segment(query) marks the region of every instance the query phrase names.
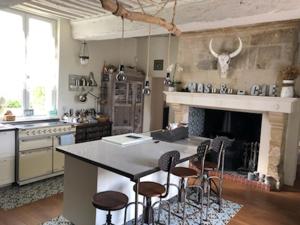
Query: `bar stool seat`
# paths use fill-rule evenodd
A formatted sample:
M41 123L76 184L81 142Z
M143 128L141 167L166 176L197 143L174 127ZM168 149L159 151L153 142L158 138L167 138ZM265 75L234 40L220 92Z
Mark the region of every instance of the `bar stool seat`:
M204 169L205 171L209 171L214 170L218 168L218 164L213 162L205 161L204 164ZM202 162L197 160L198 161L192 161L192 164L196 167L201 170L202 168Z
M171 171L172 174L176 176L181 178L185 178L195 176L197 175L197 171L191 168L185 167L174 167Z
M166 192L166 188L162 185L158 183L154 182L140 182L139 185L139 194L143 196L148 198L160 196L164 193ZM135 192L136 190L136 186L135 184L133 188Z
M106 211L114 211L119 210L125 208L128 203L129 199L128 198L125 194L119 192L113 191L107 191L103 192L97 193L93 196L92 201L92 202L95 208Z

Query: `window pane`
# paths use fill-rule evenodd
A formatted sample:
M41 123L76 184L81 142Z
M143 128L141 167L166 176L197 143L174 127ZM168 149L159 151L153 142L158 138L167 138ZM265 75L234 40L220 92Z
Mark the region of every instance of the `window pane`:
M1 106L3 106L2 111L8 108L16 115L23 115L23 98L24 80L25 76L24 72L25 66L25 37L23 27L23 20L21 16L3 11L0 11L0 27L1 31L0 40L1 45L0 64L0 97L5 98L5 104Z
M53 98L55 98L56 83L57 79L56 76L55 63L56 65L55 56L55 38L53 32L53 24L50 22L33 18L29 18L29 30L27 44L27 57L26 64L27 84L27 88L29 92L29 107L34 109L34 115L47 115L50 110L53 109Z

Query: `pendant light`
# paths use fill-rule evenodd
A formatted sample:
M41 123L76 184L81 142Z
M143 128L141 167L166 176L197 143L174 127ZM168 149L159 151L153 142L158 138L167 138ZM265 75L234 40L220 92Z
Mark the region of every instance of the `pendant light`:
M151 32L151 24L149 24L149 30L147 48L147 60L146 77L145 84L143 90L143 94L146 95L150 95L151 93L151 91L149 79L149 72L150 56L150 48Z
M169 32L168 38L168 42L167 59L167 71L166 76L164 80L164 85L167 86L171 86L172 84L172 80L174 80L174 76L173 74L173 79L171 79L171 75L173 68L174 70L174 65L170 65L170 59L171 41L171 32ZM173 13L171 22L174 26L175 22L176 10L177 4L177 0L174 0L173 11ZM176 72L175 70L174 74ZM176 68L175 69L176 71Z
M124 43L123 45L124 39L124 18L122 17L121 16L122 20L122 35L121 39L120 54L120 59L121 63L119 67L119 71L117 75L116 76L116 80L119 81L126 81L127 79L127 77L124 71L123 56L123 47Z
M79 54L80 64L84 65L88 64L89 60L89 56L88 47L86 41L84 41L81 43L80 56Z
M168 68L167 71L166 76L164 80L164 85L166 86L170 86L172 84L171 77L171 70L170 72ZM168 38L168 43L167 58L167 63L169 69L170 58L170 54L171 40L171 33L169 33Z

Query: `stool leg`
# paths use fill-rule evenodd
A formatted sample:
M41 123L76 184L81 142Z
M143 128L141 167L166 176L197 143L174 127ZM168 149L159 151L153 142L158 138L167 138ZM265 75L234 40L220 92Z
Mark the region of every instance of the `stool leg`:
M148 224L152 224L154 222L153 219L153 211L152 207L151 198L147 197L146 197L146 206L144 210L143 217L144 215L144 223Z
M185 179L183 178L181 178L179 182L178 196L177 207L177 213L181 212L180 211L180 203L184 202L185 196Z
M210 206L210 190L211 192L210 187L210 179L208 182L207 198L207 203L206 218L206 222L208 218L208 213Z
M183 206L183 225L187 224L186 223L186 192L184 189L184 193Z
M161 197L159 201L158 215L158 223L160 223L160 216L162 208L161 207L162 202Z
M111 221L112 217L111 213L109 210L108 213L106 217L106 225L112 225Z

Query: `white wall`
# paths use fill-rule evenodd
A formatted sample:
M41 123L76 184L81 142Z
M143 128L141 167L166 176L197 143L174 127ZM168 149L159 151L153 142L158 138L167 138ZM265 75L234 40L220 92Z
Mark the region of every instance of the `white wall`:
M82 103L76 100L76 96L81 92L69 91L68 84L68 74L88 75L90 71L93 72L99 87L94 88L93 93L97 95L99 94L99 90L100 76L104 62L114 64L116 65L120 63L120 40L98 41L89 41L88 45L90 60L88 65L81 65L79 61L80 41L73 39L71 33L71 27L68 20L61 20L58 27L59 41L59 76L58 99L58 115L60 116L64 113L63 109L68 109L73 108L74 110L84 108L92 108L96 107L95 99L89 95L87 103ZM123 56L125 65L136 66L137 42L136 38L131 38L124 41L124 54Z

